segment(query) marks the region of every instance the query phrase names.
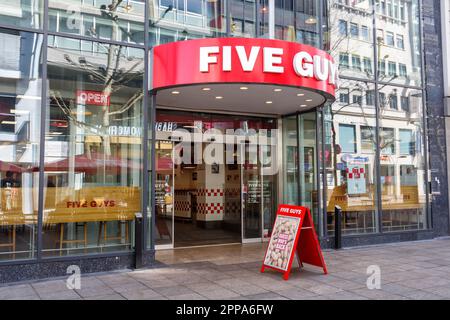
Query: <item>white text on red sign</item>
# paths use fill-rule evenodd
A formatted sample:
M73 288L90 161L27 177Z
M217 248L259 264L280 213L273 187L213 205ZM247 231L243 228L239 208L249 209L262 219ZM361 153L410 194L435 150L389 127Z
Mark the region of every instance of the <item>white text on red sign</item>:
M199 56L200 54L200 64L199 66L200 72L207 73L211 64L217 64L219 60L217 56L221 55L222 67L222 71L227 72L232 71L232 49L236 51L242 70L248 72L252 72L259 57L262 50L263 68L263 72L268 73L284 73L285 71L282 65L284 52L283 48L252 46L248 55L244 46L209 46L207 47L200 47ZM292 63L295 73L300 77L311 78L315 78L320 81L328 81L329 84L335 85L337 82L337 67L333 62L322 56L318 55L312 55L305 51L300 51L294 55Z

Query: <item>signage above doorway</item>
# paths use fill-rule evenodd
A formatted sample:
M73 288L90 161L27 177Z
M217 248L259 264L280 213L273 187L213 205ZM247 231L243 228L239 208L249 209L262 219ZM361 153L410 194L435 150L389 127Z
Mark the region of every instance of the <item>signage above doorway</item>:
M337 66L331 56L326 52L310 46L292 42L277 40L246 38L210 38L175 42L157 46L153 50L153 67L151 87L157 95L157 105L163 107L215 111L245 112L253 114L281 115L309 109L319 106L327 101L334 101L337 84Z

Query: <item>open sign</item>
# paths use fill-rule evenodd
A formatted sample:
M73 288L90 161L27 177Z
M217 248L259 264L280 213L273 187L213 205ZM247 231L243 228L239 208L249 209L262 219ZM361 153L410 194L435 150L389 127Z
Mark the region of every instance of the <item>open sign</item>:
M102 92L98 91L90 91L78 90L76 93L76 100L77 104L89 105L102 106L109 106L110 104L110 96Z

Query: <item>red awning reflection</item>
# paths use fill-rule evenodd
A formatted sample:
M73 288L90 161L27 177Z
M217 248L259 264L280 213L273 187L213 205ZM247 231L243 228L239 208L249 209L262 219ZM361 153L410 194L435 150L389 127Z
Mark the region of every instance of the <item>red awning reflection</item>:
M20 173L24 171L25 171L25 169L19 166L6 162L0 161L0 172L7 172Z
M90 174L100 173L104 170L111 174L112 173L119 174L123 169L134 170L141 170L141 166L139 162L115 157L102 154L81 154L58 161L45 164L44 170L47 172L57 172L66 171L84 172ZM39 168L35 168L37 172Z

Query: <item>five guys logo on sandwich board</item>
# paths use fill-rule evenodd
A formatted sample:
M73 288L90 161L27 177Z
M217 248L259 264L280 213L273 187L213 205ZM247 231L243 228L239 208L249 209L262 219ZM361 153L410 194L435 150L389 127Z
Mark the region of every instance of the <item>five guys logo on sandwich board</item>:
M323 268L324 274L328 273L317 236L309 208L305 207L281 204L278 208L273 228L261 269L262 273L267 268L272 269L283 273L283 279L288 280L294 258L296 256L298 261L299 267L303 267L304 263Z

